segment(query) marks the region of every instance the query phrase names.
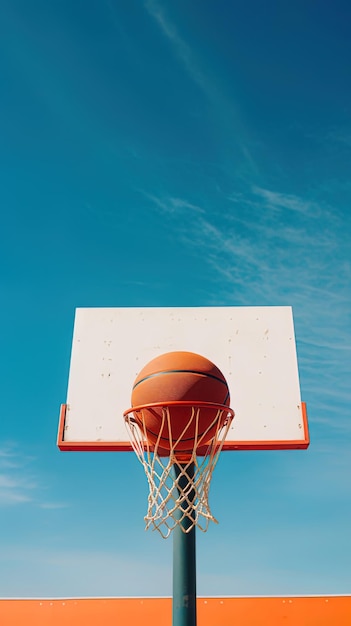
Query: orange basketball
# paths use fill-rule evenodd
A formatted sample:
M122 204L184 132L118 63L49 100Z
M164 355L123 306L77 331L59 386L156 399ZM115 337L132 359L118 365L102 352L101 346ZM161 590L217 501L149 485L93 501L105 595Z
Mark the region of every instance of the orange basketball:
M174 401L186 401L195 405L202 402L209 402L229 406L230 396L226 380L219 368L206 358L200 355L189 352L170 352L159 356L148 363L138 375L134 383L132 393L132 407L160 402L168 403ZM217 412L216 408L201 408L197 430L195 418L191 420L192 412L192 406L172 406L170 410L170 427L166 419L162 424L162 407L149 408L143 411L146 436L151 445L155 444L160 434L159 446L167 451L176 443L176 450L189 451L193 449L196 431L198 442L201 438L201 445L205 445L213 439L217 430L217 424L215 420ZM224 412L223 420L227 417Z

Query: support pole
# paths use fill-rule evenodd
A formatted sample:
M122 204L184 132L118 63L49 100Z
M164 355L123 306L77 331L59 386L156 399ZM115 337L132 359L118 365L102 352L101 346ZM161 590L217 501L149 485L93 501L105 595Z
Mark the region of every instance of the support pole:
M173 603L172 607L173 619L172 626L196 626L196 545L195 541L196 535L196 530L195 526L187 532L183 532L191 526L191 520L186 516L182 519L183 511L186 507L183 496L183 504L181 501L178 510L179 525L173 529ZM193 490L188 492L188 486L190 489L189 478L192 479L194 474L194 463L187 465L174 465L175 475L179 485L178 495L188 493L187 500L193 501L195 495ZM186 475L181 473L186 469Z

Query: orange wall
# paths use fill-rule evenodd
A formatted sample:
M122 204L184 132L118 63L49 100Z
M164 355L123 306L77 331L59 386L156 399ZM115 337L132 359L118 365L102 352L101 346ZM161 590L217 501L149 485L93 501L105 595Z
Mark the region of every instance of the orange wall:
M0 600L0 622L2 626L101 626L133 626L137 624L144 626L154 626L158 624L165 626L171 626L172 618L171 598L127 598L101 599L66 599ZM198 626L267 626L351 626L351 596L324 596L319 597L239 598L198 598Z

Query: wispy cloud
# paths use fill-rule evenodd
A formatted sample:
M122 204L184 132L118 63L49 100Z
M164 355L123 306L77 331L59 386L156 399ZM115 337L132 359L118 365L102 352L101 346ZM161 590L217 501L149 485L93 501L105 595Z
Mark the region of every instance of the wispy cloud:
M0 449L0 469L13 469L19 467L19 463L15 459L15 457L14 453L10 452L8 448L4 449Z
M228 278L245 285L245 267L250 273L250 279L259 283L255 296L261 298L275 300L282 295L281 289L297 296L306 304L313 299L324 300L323 310L331 305L330 298L336 298L338 302L348 302L348 285L347 278L350 274L349 247L347 232L341 218L328 207L323 207L314 202L297 197L255 187L252 194L248 193L246 197L236 199L236 209L231 208L232 198L222 209L221 214L216 216L214 212L209 213L186 200L153 194L145 194L151 202L173 220L173 227L184 244L197 247L199 254L206 253L206 257L216 270ZM183 209L186 214L186 223L177 220L177 209Z
M31 494L36 485L24 478L16 478L9 474L2 473L0 476L0 505L6 506L32 501L32 496Z
M174 25L166 14L164 7L154 0L147 0L145 4L146 9L156 22L160 28L163 34L170 42L176 54L180 60L191 78L203 91L209 98L213 98L213 86L208 79L205 72L201 68L199 62L195 59L195 55L192 49L181 36Z
M67 503L53 502L45 502L39 504L40 508L48 510L55 510L60 509L67 508L68 504Z
M253 190L254 194L258 195L265 201L266 205L272 209L288 209L304 215L309 215L312 213L316 215L320 214L320 209L318 205L310 201L307 201L291 194L285 194L254 186Z
M14 445L3 445L0 449L0 506L12 506L32 502L37 488L37 481L32 477L32 472L28 470L28 460L24 456L20 454Z
M170 18L162 4L155 0L146 0L145 7L149 14L156 22L162 33L169 43L175 55L179 60L190 79L196 84L212 107L213 115L216 125L222 125L227 140L232 142L233 149L237 148L241 153L242 160L251 172L258 173L258 168L250 149L250 140L237 103L225 94L221 85L215 75L211 74L208 66L204 68L204 63L196 53L195 49L186 41Z
M21 454L18 448L14 444L0 448L0 507L6 507L24 504L31 504L40 508L53 509L65 507L64 503L46 502L43 496L44 489L43 482L38 476L34 466L35 460Z
M162 210L162 212L169 214L178 214L178 215L182 212L186 212L205 213L204 209L185 200L180 198L167 196L168 197L161 198L152 194L146 192L142 192L144 196L153 202L155 206Z
M264 205L272 211L277 210L275 211L286 209L293 212L298 213L304 216L313 218L328 217L328 219L333 219L335 212L321 206L318 202L311 201L292 194L283 193L254 186L253 189L253 193L264 201Z

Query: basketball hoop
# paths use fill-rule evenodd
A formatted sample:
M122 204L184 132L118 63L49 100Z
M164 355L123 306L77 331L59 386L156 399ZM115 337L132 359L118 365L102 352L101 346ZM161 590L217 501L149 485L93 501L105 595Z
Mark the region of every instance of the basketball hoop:
M188 533L196 526L205 533L210 521L217 523L211 512L209 504L209 492L212 475L235 412L226 405L204 402L173 401L166 403L161 402L133 407L123 412L131 443L139 461L143 465L149 486L148 509L145 517L146 529L158 530L163 537L167 538L176 526L180 526L183 532ZM150 415L159 419L158 433L151 432L148 426L150 422ZM180 414L183 430L172 437L172 427Z

